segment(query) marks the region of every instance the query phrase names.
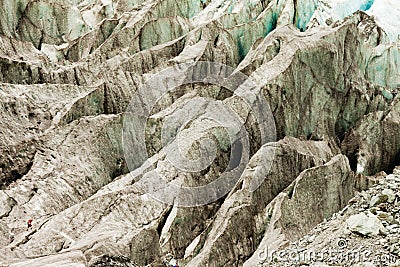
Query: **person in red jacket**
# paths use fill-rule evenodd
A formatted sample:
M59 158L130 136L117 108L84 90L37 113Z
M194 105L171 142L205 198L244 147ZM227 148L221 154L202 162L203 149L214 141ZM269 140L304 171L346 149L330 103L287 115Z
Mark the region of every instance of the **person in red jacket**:
M34 220L30 219L27 221L28 229L32 226L32 221Z

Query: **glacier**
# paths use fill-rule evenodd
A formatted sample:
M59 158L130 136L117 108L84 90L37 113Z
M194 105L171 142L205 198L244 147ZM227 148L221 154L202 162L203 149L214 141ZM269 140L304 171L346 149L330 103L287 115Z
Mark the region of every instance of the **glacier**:
M164 266L178 262L180 266L260 266L258 252L278 249L297 241L317 225L343 208L358 192L400 167L400 85L399 0L64 0L1 0L0 5L0 265L41 267L56 266L98 267L103 266ZM248 161L239 164L243 170L224 196L217 201L200 206L195 193L192 204L176 205L181 199L167 192L171 202L163 203L144 187L148 178L159 174L175 185L199 187L213 182L232 166L230 158L246 143L232 141L229 133L240 134L232 121L241 122L240 132L246 132L248 139ZM223 75L223 86L214 83L213 79L182 85L167 91L161 91L180 73L184 81L215 71ZM215 160L205 159L206 168L193 171L184 168L186 158L193 161L212 150ZM243 86L234 92L223 87L231 82L251 81L252 86ZM141 109L149 113L146 119L129 123L132 113ZM169 70L162 81L156 80L151 90L145 86L164 70ZM201 70L181 67L201 63L205 64ZM127 140L124 133L144 133ZM177 141L182 141L184 153L178 154ZM233 130L228 131L218 122L227 122ZM221 186L210 191L220 197ZM130 154L125 151L132 143L136 145ZM165 184L160 182L154 187L163 191ZM388 254L389 247L377 245ZM268 112L268 116L257 116L261 111ZM274 132L265 137L266 128Z

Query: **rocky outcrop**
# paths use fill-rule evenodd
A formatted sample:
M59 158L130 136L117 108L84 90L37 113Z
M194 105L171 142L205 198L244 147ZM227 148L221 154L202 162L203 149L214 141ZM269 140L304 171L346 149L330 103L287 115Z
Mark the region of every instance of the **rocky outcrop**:
M328 220L320 224L298 241L281 250L276 251L274 255L270 253L267 258L263 253L260 262L264 261L264 265L271 266L284 266L289 263L294 266L305 264L312 266L329 266L334 264L343 266L347 265L362 266L396 266L400 264L399 235L399 190L400 176L399 166L393 173L381 179L379 184L374 185L367 190L358 192L340 212L336 213ZM383 201L379 204L371 202L374 197L380 197ZM394 199L389 199L386 192L390 192ZM289 253L296 256L288 257ZM286 255L281 258L277 255ZM321 257L322 253L327 254Z
M385 232L384 227L381 222L376 216L371 213L366 214L362 213L358 214L356 214L349 217L346 221L347 225L349 229L350 230L356 233L366 236L378 235L381 232Z
M269 203L265 210L265 218L268 218L263 222L264 232L264 236L259 245L258 249L249 260L245 262L244 266L254 266L258 264L260 260L259 255L265 254L265 251L275 251L283 247L289 243L297 240L304 235L321 221L328 218L336 211L342 209L353 194L354 178L350 168L346 157L342 155L338 155L324 165L305 170L297 177L295 181ZM311 183L313 190L309 191Z

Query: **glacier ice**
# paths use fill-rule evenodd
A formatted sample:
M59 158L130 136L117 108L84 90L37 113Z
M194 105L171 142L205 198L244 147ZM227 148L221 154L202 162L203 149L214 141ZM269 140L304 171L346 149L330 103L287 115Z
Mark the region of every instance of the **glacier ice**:
M400 6L398 0L376 0L371 7L367 12L367 14L372 15L379 26L383 28L388 37L390 41L394 42L399 41L400 37Z
M355 12L360 10L365 12L369 15L373 16L378 24L385 32L388 38L387 42L396 42L399 40L400 28L400 6L398 0L351 0L353 1L345 0L331 0L333 1L320 0L316 11L310 20L316 19L320 25L330 25L335 22L342 20L348 16L352 15Z

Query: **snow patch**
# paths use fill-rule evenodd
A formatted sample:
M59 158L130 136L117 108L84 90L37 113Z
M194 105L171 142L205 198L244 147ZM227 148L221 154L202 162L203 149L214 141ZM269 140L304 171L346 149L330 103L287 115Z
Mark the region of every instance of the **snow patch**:
M359 10L365 11L370 8L374 0L337 0L327 1L323 0L325 1L320 1L315 17L321 24L330 24L329 21L330 19L333 23L335 21L339 21Z
M388 38L389 42L397 42L400 38L400 4L399 0L334 0L330 1L324 0L320 0L316 11L310 21L317 20L320 25L330 25L336 21L340 21L358 11L364 11L369 15L373 16L377 23L385 32Z
M185 252L184 258L188 258L190 256L194 255L195 251L196 248L200 241L201 237L199 234L191 243L186 249Z
M365 170L365 167L367 163L366 159L362 158L358 158L358 162L357 166L356 173L361 174L363 174Z
M383 28L388 37L390 41L395 42L400 40L400 0L376 0L366 14L372 15L375 19L378 25Z

